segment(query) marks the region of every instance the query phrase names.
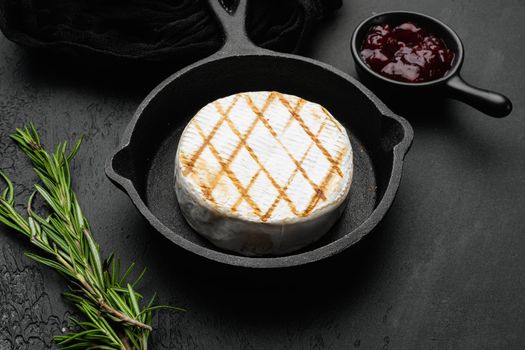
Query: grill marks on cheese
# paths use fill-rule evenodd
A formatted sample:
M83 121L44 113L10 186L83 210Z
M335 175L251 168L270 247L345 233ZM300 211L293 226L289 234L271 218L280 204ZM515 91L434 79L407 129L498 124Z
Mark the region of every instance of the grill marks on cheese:
M258 105L253 101L263 92L249 92L238 94L215 101L211 104L218 118L208 134L201 124L209 118L210 110L203 112L209 105L199 112L190 122L187 129L195 130L201 139L200 144L191 154L187 154L183 141L179 156L182 175L191 178L193 183L199 187L205 199L215 207L219 208L221 204L218 200L221 196L230 197L235 194L228 190L228 186L225 182L229 180L237 191L238 198L229 208L230 212L235 214L243 202L247 203L254 215L263 223L270 219L281 202L284 201L293 215L297 217L308 217L320 203L326 201L331 192L339 190L336 186L331 186L336 178L343 178L341 163L345 157L351 156L351 147L349 143L339 142L339 136L346 136L344 129L323 107L300 98L275 92L268 92L263 103ZM250 145L249 141L256 127L262 125L276 144L288 157L294 168L282 186L269 169L277 164L267 164L266 159L261 159L257 145ZM299 209L287 192L299 172L314 192L305 208ZM276 196L267 209L263 210L258 203L256 196L251 195L250 191L259 177L264 174L276 192ZM298 160L281 138L295 121L304 133L300 142L308 142L308 146ZM232 164L244 149L259 168L252 174L245 187L232 169ZM316 147L329 164L321 181L315 182L308 171L312 164L305 168L304 164ZM214 139L222 126L226 125L236 137L231 141L235 145L229 155L223 154L214 144ZM243 100L255 116L244 132L239 129L241 114L232 115L232 110ZM219 165L218 171L211 170L215 167L207 163L202 156L205 150L209 150ZM331 135L337 133L337 140L323 140L332 143L326 148L320 137L325 130L331 131ZM283 118L287 118L285 125L278 134L271 123ZM287 113L278 115L268 109L278 103L284 107ZM314 119L322 123L314 133L309 126ZM301 114L302 108L309 103L308 113ZM331 154L327 148L333 149ZM228 101L228 106L222 105Z

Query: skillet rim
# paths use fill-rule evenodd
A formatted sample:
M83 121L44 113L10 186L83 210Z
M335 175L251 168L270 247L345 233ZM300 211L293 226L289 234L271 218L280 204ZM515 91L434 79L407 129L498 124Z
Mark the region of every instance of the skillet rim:
M233 266L255 268L279 268L297 266L315 262L336 255L359 241L372 230L383 218L392 204L400 184L404 159L413 141L413 129L408 121L394 113L376 96L356 79L332 66L309 58L291 54L280 53L258 48L256 50L239 53L225 49L194 63L172 74L153 89L140 104L126 128L122 136L119 145L110 155L105 166L105 172L109 179L126 193L140 213L149 223L154 228L166 238L180 247L210 260ZM231 57L248 57L250 56L267 56L297 60L317 66L330 74L335 74L352 84L372 102L382 117L393 119L402 126L404 133L402 140L393 148L392 170L389 181L382 198L369 216L357 227L340 238L330 243L312 250L296 254L272 257L251 257L235 255L230 253L211 249L189 241L166 226L154 215L141 197L132 180L116 172L113 166L113 162L116 156L128 148L137 123L141 117L145 109L165 87L181 76L200 66Z

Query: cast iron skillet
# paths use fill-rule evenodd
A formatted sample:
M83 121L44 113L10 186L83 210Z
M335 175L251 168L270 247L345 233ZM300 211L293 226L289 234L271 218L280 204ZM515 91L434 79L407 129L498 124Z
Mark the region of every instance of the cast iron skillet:
M126 192L140 212L154 228L174 243L192 252L212 260L237 266L262 268L294 266L316 261L338 253L355 243L374 228L384 216L391 205L400 182L403 160L413 138L413 130L406 120L394 114L368 90L348 75L328 65L303 57L273 52L257 47L250 42L244 29L246 0L241 0L234 15L228 14L216 0L209 1L225 31L226 37L224 46L215 54L175 73L154 89L140 105L123 135L121 145L108 161L106 171L109 178ZM290 255L275 257L245 257L216 248L190 228L181 214L175 196L173 175L175 155L180 134L187 123L198 110L215 99L239 92L259 90L274 90L303 97L308 100L322 104L348 129L354 152L354 172L348 207L339 222L318 242Z

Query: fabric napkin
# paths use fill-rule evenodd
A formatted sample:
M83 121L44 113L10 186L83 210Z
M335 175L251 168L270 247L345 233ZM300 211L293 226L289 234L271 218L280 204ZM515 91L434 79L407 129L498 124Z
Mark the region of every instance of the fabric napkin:
M207 56L219 48L223 40L222 29L213 14L207 0L0 0L0 28L8 39L22 45L62 52L67 51L75 53L79 56L92 55L136 61L186 63ZM341 0L252 0L248 2L247 17L247 30L250 37L257 45L274 50L285 52L296 52L313 29L316 23L341 6ZM235 8L235 0L225 1L227 6Z

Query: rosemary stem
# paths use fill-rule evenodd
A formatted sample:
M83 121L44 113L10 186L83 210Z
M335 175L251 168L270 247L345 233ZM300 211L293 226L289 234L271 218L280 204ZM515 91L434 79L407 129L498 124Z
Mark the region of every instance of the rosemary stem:
M133 350L133 349L127 337L124 333L120 333L119 336L120 339L123 345L125 350ZM142 349L140 350L144 350L146 349Z
M152 327L139 321L132 318L119 311L107 304L104 300L100 299L98 302L98 304L104 311L120 320L125 323L131 325L136 326L136 327L150 331L152 331Z

